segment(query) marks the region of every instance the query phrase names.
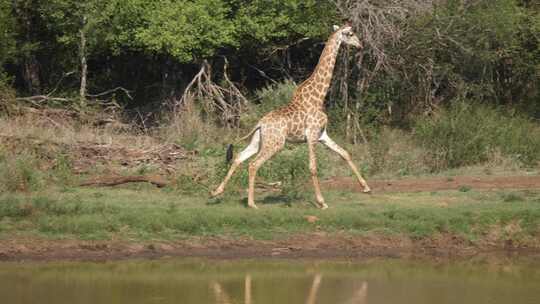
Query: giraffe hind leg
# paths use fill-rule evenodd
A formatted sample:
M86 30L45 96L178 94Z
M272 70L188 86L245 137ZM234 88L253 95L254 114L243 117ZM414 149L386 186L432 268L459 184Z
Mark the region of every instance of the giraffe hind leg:
M258 152L260 148L261 138L261 130L259 129L254 132L250 144L241 152L238 155L233 162L226 176L222 182L215 190L211 192L211 196L214 197L219 195L223 193L228 182L240 164Z
M254 204L254 194L255 180L258 169L268 160L279 151L281 150L285 142L285 137L279 139L271 144L268 142L262 144L259 154L256 157L249 165L248 173L249 173L248 199L248 207L255 209L259 208Z

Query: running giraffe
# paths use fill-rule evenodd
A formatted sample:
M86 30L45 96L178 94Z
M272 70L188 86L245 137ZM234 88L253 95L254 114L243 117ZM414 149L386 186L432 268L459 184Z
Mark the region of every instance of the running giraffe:
M330 85L338 51L342 43L360 48L360 40L354 33L351 25L347 23L341 27L334 26L335 31L329 38L322 53L317 66L311 76L301 84L296 89L289 104L265 115L248 135L241 139L242 140L252 136L250 144L235 158L226 176L222 182L210 195L214 197L224 192L227 183L239 165L252 156L259 152L256 157L249 165L248 207L257 209L254 200L254 190L256 174L261 165L283 148L286 141L297 142L307 142L309 153L309 165L317 203L320 209L328 208L321 193L320 187L317 175L317 168L315 150L315 143L320 142L340 155L349 165L366 193L371 192L369 187L352 161L349 153L334 142L328 135L326 131L327 121L327 116L324 111L324 100Z

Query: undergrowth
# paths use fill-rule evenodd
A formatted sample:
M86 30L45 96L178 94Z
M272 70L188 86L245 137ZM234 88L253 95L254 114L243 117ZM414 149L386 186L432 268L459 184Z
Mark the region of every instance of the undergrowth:
M34 114L0 116L0 142L4 140L0 157L0 190L7 192L31 192L50 186L68 187L74 185L76 181L97 174L111 172L126 172L137 175L162 174L172 182L168 189L183 194L207 193L217 185L225 175L230 166L224 162L227 144L246 134L264 114L288 102L295 86L292 81L276 84L256 92L252 103L241 117L239 130L222 128L214 118L205 115L195 102L190 104L174 115L165 115L158 127L140 132L140 128L116 130L109 126L101 127L83 124L75 119L57 120ZM459 102L450 108L441 110L428 117L418 117L412 131L382 126L365 126L365 141L355 145L346 141L340 124L329 124L328 133L340 145L349 151L358 167L368 181L374 177L389 178L428 174L469 166L484 166L486 172L492 172L491 168L517 168L526 167L537 168L540 157L540 125L518 113L510 113L502 109ZM61 150L70 146L87 143L128 149L151 150L157 146L175 143L191 153L190 157L172 163L166 172L158 172L149 164L141 164L135 168L124 168L119 164L113 165L105 159L84 175L74 174L73 162L81 161L67 151ZM307 200L313 191L305 191L306 185L310 185L307 146L287 143L287 146L259 169L257 182L282 182L282 194L292 200ZM351 168L335 153L318 144L317 153L319 177L352 176ZM247 187L247 160L237 171L226 192L234 195ZM236 144L235 153L239 153L248 141ZM334 120L339 120L339 115L331 114Z
M513 113L502 108L459 102L451 107L440 111L431 117L417 120L414 130L414 136L427 154L429 166L434 170L441 170L463 166L488 162L495 151L499 151L507 157L512 158L527 166L537 166L540 159L540 126L526 117L517 113Z

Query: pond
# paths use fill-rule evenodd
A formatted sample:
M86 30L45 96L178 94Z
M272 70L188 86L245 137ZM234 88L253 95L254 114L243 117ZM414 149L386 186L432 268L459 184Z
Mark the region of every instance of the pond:
M540 259L480 259L456 262L417 261L394 259L374 259L362 261L268 260L223 260L171 259L100 262L0 263L0 293L1 303L17 304L32 303L76 304L83 303L181 303L185 304L226 303L264 304L269 303L319 303L343 304L362 303L376 304L389 303L441 304L448 303L540 303Z

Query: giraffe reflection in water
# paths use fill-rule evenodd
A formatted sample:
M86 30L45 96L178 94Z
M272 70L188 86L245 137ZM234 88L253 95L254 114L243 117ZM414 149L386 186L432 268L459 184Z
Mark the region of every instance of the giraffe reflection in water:
M367 304L368 283L366 281L362 281L360 285L354 291L347 301L342 302L342 304ZM214 281L210 283L217 302L217 304L231 304L238 303L231 298L221 284L218 281ZM322 281L323 275L319 273L314 276L305 304L313 304L317 303L319 291ZM250 274L246 274L244 282L244 304L253 304L252 299L252 279Z

